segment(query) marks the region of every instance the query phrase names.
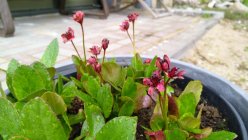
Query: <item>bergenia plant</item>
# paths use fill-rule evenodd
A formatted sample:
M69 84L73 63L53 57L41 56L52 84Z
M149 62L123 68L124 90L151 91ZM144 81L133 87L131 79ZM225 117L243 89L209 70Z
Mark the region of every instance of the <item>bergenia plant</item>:
M73 41L75 37L74 31L71 27L61 36L64 43L70 42L77 55L71 56L77 71L76 76L56 74L55 64L59 49L57 39L53 40L49 45L40 61L35 62L30 65L25 65L20 63L16 60L11 60L6 72L7 76L6 78L9 92L6 96L0 85L0 140L64 140L68 139L83 140L133 140L137 137L143 136L142 139L159 140L217 140L222 139L231 140L235 138L236 134L226 131L222 131L212 132L211 127L200 129L201 117L201 109L196 115L196 107L200 100L202 88L200 81L191 81L179 96L174 96L174 90L171 85L171 81L183 79L185 71L171 65L170 58L166 55L161 58L156 56L152 59L143 60L138 53L136 49L135 30L138 13L130 13L120 26L121 31L125 31L133 47L134 56L129 66L122 66L118 64L113 60L106 59L106 54L111 42L106 38L102 39L100 45L95 43L88 51L91 55L86 57L85 35L83 23L85 14L81 11L76 11L72 19L80 25L82 33L83 58ZM140 110L147 109L151 109L151 116L145 124L140 123L143 118L139 114ZM136 134L136 128L147 130L141 134ZM132 34L130 34L129 29L132 25Z

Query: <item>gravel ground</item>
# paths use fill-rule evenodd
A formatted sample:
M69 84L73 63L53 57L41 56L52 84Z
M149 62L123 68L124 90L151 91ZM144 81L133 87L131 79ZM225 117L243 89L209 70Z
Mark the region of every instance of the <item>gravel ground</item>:
M198 41L193 49L189 50L187 54L181 60L191 63L215 73L229 80L243 89L248 93L248 32L246 28L236 28L237 22L224 20L218 24L211 29L204 35L202 39Z

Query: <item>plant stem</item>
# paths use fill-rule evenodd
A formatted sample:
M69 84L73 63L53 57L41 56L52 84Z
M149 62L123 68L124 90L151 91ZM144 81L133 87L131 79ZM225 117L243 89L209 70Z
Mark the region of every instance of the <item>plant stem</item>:
M135 34L135 22L134 21L132 22L133 28L133 43L134 51L134 55L136 52L136 47Z
M163 104L162 102L163 106L163 111L161 112L165 112L164 113L163 117L165 121L165 129L169 128L168 127L168 120L167 116L168 112L168 99L167 90L167 86L170 80L170 78L169 78L166 80L166 78L164 75L164 81L166 81L166 82L164 84L164 91Z
M6 98L6 95L3 89L2 90L2 86L0 82L0 92L2 97L5 98Z
M104 51L102 63L103 64L105 59L106 51L105 49Z
M84 56L84 61L86 64L86 55L85 44L85 40L84 31L83 24L81 24L82 34L82 40L83 44Z
M127 34L132 44L134 50L134 54L136 54L135 45L134 47L134 42L131 37L128 31L127 30Z
M80 59L81 61L82 59L75 45L73 41L71 39L71 42L77 54Z

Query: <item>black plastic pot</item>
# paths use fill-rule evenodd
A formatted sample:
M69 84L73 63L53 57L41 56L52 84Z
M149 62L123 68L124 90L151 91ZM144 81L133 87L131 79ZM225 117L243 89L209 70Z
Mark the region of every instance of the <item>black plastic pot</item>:
M247 110L248 104L248 94L243 91L228 81L214 74L202 69L190 64L176 60L172 60L172 65L176 66L186 71L185 78L184 80L180 80L178 83L179 86L183 87L191 80L199 80L204 84L203 92L202 96L212 105L218 108L221 112L228 120L228 127L230 131L235 132L238 136L237 140L248 140L248 108ZM71 64L66 66L58 68L57 72L62 74L66 76L75 76L76 71L73 64ZM119 57L115 59L119 64L124 66L129 65L131 61L131 57Z

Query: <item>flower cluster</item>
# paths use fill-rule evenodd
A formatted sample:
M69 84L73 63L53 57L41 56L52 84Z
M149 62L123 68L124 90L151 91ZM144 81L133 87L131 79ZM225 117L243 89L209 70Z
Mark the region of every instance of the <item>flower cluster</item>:
M87 65L91 65L94 70L98 73L102 72L101 71L101 65L98 61L98 55L100 55L102 48L104 52L103 58L103 62L102 63L104 62L106 50L107 49L109 44L109 40L105 38L102 40L102 44L100 48L98 45L91 46L93 47L89 49L91 50L89 51L93 56L90 57L87 61Z
M127 16L128 18L128 20L124 20L120 26L121 31L128 31L129 27L129 22L130 22L134 23L137 18L138 18L139 14L134 12L135 13L132 13Z
M164 90L164 80L162 80L161 72L158 70L154 72L153 73L151 77L152 78L144 78L143 80L143 84L147 86L149 86L148 93L150 95L154 94L152 93L163 92Z

